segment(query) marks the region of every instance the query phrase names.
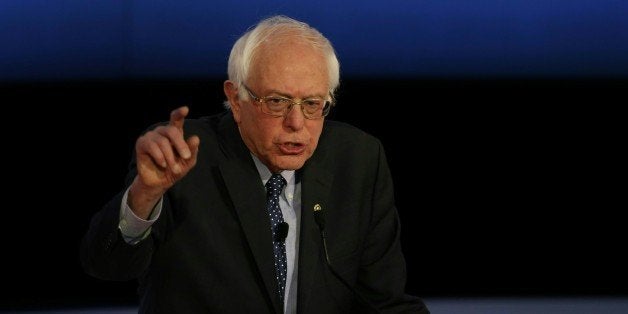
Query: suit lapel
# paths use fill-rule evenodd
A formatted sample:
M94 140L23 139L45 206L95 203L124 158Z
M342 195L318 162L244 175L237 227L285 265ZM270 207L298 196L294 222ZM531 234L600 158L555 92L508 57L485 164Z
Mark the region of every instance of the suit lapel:
M297 313L304 313L308 306L308 302L311 290L316 278L322 275L317 273L320 267L318 267L323 260L320 231L314 220L313 213L313 209L316 204L320 205L323 210L327 210L329 196L334 175L321 165L321 162L323 154L319 148L316 154L306 164L302 170L301 184L302 194L301 227L300 237L299 256Z
M265 210L266 202L265 190L248 150L243 143L232 118L226 117L232 121L222 123L222 133L225 137L224 145L227 156L227 160L219 165L219 168L243 230L267 292L276 313L281 313L283 308L277 294L277 282L275 276L273 249L270 241L272 237L268 215Z
M270 223L265 208L266 200L265 191L247 147L244 145L231 114L224 117L219 128L223 138L223 148L228 160L220 164L219 168L244 232L269 297L272 303L276 313L281 313L283 308L277 293L273 253L271 239ZM323 164L326 154L324 149L320 144L314 155L306 163L300 171L302 208L299 253L297 312L304 313L307 308L312 286L321 275L319 272L324 259L319 229L314 220L313 213L314 206L318 204L326 211L331 209L328 205L329 196L333 180L333 174ZM321 139L326 135L324 130Z

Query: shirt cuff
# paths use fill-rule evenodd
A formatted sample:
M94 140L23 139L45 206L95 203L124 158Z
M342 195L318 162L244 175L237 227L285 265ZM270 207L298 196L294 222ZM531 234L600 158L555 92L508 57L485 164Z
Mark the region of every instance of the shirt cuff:
M150 233L151 226L159 217L162 209L163 201L163 196L153 209L147 220L145 220L136 216L130 207L127 202L129 189L127 189L124 194L121 203L119 228L125 241L130 244L136 244L147 237Z

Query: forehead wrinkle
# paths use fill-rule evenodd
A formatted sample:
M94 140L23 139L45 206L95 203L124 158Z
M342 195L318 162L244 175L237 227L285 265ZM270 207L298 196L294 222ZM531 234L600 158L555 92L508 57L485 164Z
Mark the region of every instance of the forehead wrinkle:
M276 37L264 41L257 49L252 60L251 69L248 77L256 82L255 87L258 88L257 92L263 97L274 95L296 100L295 93L304 93L305 95L299 99L309 99L313 98L326 99L328 95L328 75L323 52L315 48L308 42L300 38ZM312 85L310 78L322 77L325 82L324 90L316 90L320 87ZM294 89L296 81L301 81L308 85L300 85L298 89ZM282 78L286 73L290 78ZM266 84L272 82L271 87Z

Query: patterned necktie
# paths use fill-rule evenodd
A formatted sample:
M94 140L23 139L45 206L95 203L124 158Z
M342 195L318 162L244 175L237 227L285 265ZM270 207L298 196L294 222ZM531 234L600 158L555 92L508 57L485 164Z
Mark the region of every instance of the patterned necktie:
M287 268L285 244L284 239L278 239L277 233L278 233L279 225L284 222L283 216L279 204L279 197L286 182L284 178L279 174L273 174L266 184L267 196L267 204L268 212L270 217L275 263L276 276L278 283L278 291L282 305L284 298Z

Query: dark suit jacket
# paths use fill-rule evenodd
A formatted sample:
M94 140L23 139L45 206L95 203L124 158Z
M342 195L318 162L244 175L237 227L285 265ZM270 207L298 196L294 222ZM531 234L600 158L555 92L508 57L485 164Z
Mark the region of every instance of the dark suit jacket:
M201 142L197 165L165 195L161 216L153 226L149 237L132 247L123 240L118 228L122 192L93 217L81 249L82 262L86 272L96 277L111 280L139 279L140 313L281 313L282 306L277 295L270 224L265 207L265 190L250 154L243 142L231 114L224 114L185 122L185 135L198 134ZM332 274L326 265L320 232L313 218L313 205L320 204L326 214L329 256L334 269L377 307L394 312L428 313L420 299L404 294L406 271L399 240L399 223L393 197L393 185L382 146L378 140L351 126L326 120L317 151L297 173L302 188L302 206L298 269L298 313L367 313L363 306ZM134 162L128 179L135 177Z

